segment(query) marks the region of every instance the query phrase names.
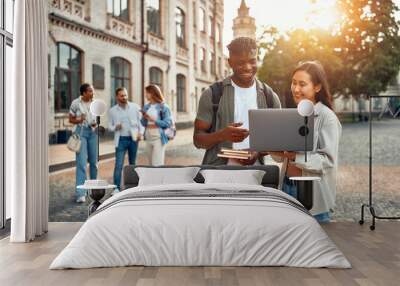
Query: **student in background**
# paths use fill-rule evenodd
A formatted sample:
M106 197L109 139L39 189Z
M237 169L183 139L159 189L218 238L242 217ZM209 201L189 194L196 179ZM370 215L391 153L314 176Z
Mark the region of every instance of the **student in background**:
M268 152L276 161L285 161L286 171L286 175L283 182L283 191L297 198L297 189L293 182L289 180L289 177L296 176L318 176L322 179L313 183L313 192L314 198L311 212L319 222L330 222L330 216L329 211L335 206L336 190L336 178L338 162L338 156L339 142L341 135L341 125L332 107L332 97L329 90L326 74L321 64L316 61L307 61L309 62L300 63L293 72L291 88L293 98L296 104L305 99L311 100L314 104L314 112L315 116L314 129L314 148L306 163L305 161L304 154L292 152Z
M87 83L85 83L80 86L80 97L79 97L72 101L69 112L69 122L74 124L74 132L80 135L81 144L80 151L76 153L76 186L83 185L86 179L86 169L87 161L89 161L90 168L89 166L90 179L97 179L97 168L96 164L97 160L97 137L95 132L96 122L95 118L90 111L90 104L92 103L94 92L93 86ZM83 203L86 201L86 190L76 188L76 202Z
M127 89L121 87L116 89L115 93L116 99L116 104L109 110L108 119L108 126L109 130L114 132L115 156L115 164L113 177L114 183L118 188L113 192L117 192L120 190L121 176L126 152L128 152L129 165L133 165L136 163L136 159L139 141L140 141L144 133L144 129L140 122L141 118L140 108L138 104L128 101Z
M166 103L160 89L157 85L150 85L145 88L145 96L148 103L144 105L142 112L143 116L141 122L145 129L146 152L149 159L150 165L155 166L164 165L165 161L165 147L169 140L165 133L165 129L171 127L172 123L171 113L170 109Z

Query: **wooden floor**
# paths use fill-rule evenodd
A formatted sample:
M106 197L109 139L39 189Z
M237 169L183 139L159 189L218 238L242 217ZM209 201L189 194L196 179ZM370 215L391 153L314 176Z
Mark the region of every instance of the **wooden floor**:
M81 285L138 285L142 286L165 285L169 286L188 285L254 285L258 286L265 285L375 285L387 286L400 284L400 222L390 222L378 221L376 231L370 231L368 225L361 226L355 223L332 223L323 227L352 264L353 268L348 270L326 269L311 269L280 267L132 267L79 270L48 270L50 263L79 229L82 223L50 223L49 233L43 237L28 244L10 244L8 238L0 240L0 285L4 286L31 285L66 285L70 286Z

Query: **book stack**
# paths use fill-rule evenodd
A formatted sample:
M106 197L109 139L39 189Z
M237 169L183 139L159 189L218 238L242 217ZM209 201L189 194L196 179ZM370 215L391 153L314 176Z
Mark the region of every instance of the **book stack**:
M220 153L216 155L219 157L225 158L244 159L246 160L251 158L251 154L249 151L245 150L238 150L232 149L222 148Z

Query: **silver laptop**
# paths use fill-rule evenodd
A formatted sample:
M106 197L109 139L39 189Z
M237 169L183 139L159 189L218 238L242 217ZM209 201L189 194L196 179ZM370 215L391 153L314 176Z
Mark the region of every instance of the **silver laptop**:
M304 132L304 117L300 116L295 108L288 109L267 109L249 110L249 132L250 150L257 151L305 151L305 136L300 135ZM308 121L307 151L313 151L314 120L314 116L309 116Z

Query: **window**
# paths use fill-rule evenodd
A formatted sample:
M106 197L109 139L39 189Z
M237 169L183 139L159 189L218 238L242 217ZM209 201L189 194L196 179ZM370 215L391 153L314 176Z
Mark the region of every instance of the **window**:
M13 36L14 4L14 0L0 0L0 119L1 117L0 124L0 229L5 228L7 219L11 218L11 195L5 187L5 165L6 167L5 156L6 152L5 147L5 130L7 122L7 119L5 115L6 95L10 95L12 91L12 87L10 84L12 81L11 76L13 73L13 59L12 55L13 43ZM7 223L6 231L8 232L8 225L10 224Z
M202 47L200 51L201 53L201 60L200 58L201 62L201 69L204 73L206 70L206 50L203 48Z
M147 17L148 31L158 36L161 36L161 19L160 4L160 0L148 0L147 3Z
M67 112L71 104L72 100L79 96L79 90L81 83L81 52L68 44L64 43L57 43L57 62L55 70L54 95L55 103L55 112Z
M163 74L162 70L156 67L151 67L149 71L150 84L154 84L159 86L162 91L163 89Z
M186 79L184 75L180 74L178 74L177 77L177 111L180 112L185 112L185 105L186 87Z
M197 11L195 7L196 7L196 3L194 0L192 5L193 13L193 27L196 27L197 25L196 20L197 22L196 11Z
M214 36L213 25L213 21L214 23L213 17L209 17L208 28L208 33L210 37L213 37Z
M130 93L130 63L126 60L122 58L118 57L111 58L111 106L115 105L116 101L115 100L115 90L120 87L123 87L127 89L128 95L129 98L133 98L132 97Z
M218 64L217 68L218 72L218 75L222 75L222 57L219 57L218 60Z
M199 26L201 31L206 32L206 27L205 23L206 25L205 16L206 18L205 14L205 10L202 8L200 8L199 11Z
M6 17L5 15L5 30L10 33L13 33L13 29L14 11L14 0L5 0L5 9L4 9ZM10 15L9 17L7 16Z
M219 23L218 25L217 23L215 32L215 36L217 43L219 43L220 45L221 41L221 27Z
M176 34L177 44L182 47L185 47L185 15L181 8L176 8L176 13L175 17L176 23Z
M197 48L196 44L193 44L193 58L194 68L196 71L197 67Z
M210 51L209 56L210 71L213 75L214 74L216 73L215 68L214 54L215 53L211 52Z
M107 12L111 14L115 17L120 19L121 20L125 21L129 21L129 5L128 0L108 0L107 7Z

